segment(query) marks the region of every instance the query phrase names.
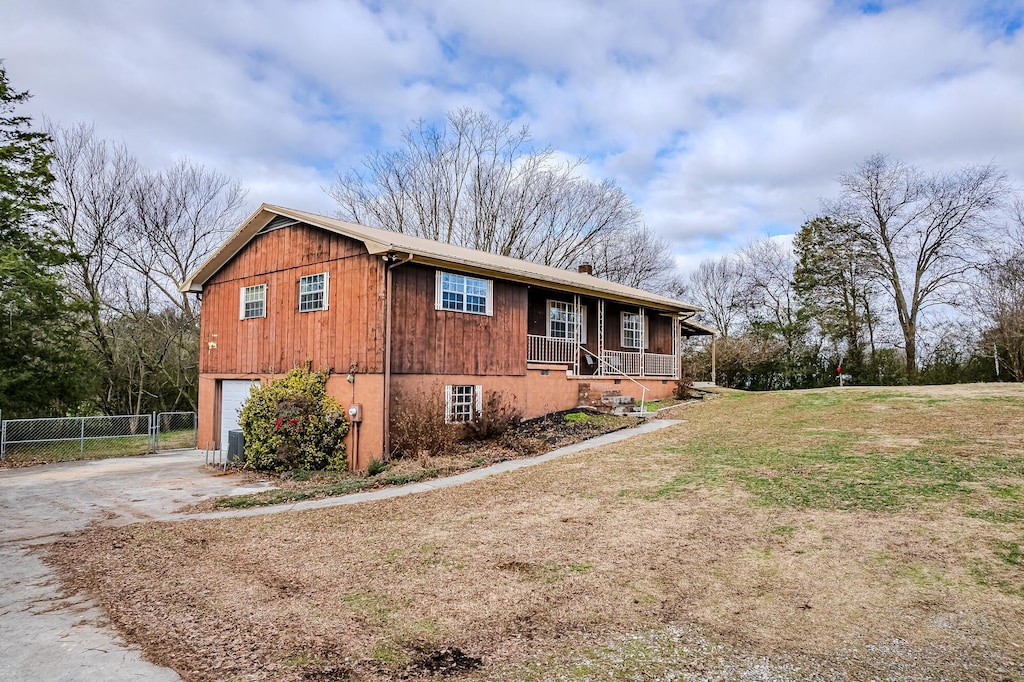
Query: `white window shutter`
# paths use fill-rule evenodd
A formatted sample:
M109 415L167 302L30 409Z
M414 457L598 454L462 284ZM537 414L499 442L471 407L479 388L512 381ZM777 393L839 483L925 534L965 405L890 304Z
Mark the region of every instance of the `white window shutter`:
M330 273L325 271L324 276L323 307L324 311L329 309L329 295Z
M245 319L245 286L240 287L239 294L239 319Z
M487 284L486 297L486 315L493 316L493 280L486 280Z
M437 270L435 274L435 310L442 310L442 271ZM449 397L450 395L450 389L449 391Z
M482 385L476 385L474 389L475 397L475 406L476 412L475 417L479 417L482 413L483 398L483 394Z
M452 402L453 394L453 387L450 385L445 385L445 422L449 424L452 420L453 406Z

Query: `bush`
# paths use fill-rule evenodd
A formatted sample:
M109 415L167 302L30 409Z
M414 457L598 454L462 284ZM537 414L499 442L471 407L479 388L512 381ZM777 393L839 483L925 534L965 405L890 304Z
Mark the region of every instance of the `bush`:
M289 471L298 470L347 469L347 455L344 439L348 432L349 425L339 404L325 390L328 374L312 372L307 369L292 369L285 377L254 388L240 413L240 424L245 436L246 466L259 470Z
M522 413L515 403L514 398L510 399L503 391L487 391L481 406L481 413L471 422L465 424L467 431L480 441L499 437L506 433L512 427L519 424L522 418Z
M693 380L692 376L684 375L678 380L676 382L673 392L674 397L681 400L687 400L697 397L693 390Z
M461 433L461 425L446 423L444 391L440 385L434 385L428 389L409 394L399 390L394 392L391 412L390 439L392 454L395 458L411 457L442 456L451 452Z
M368 465L367 472L368 477L372 477L384 472L388 467L387 463L378 459L371 459Z

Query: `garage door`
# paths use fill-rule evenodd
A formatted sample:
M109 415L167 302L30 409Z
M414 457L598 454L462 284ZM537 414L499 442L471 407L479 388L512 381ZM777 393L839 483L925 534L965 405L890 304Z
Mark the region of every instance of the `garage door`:
M223 380L221 390L221 411L220 448L226 451L228 443L228 431L239 429L239 412L244 402L248 399L250 392L250 386L259 384L259 380Z

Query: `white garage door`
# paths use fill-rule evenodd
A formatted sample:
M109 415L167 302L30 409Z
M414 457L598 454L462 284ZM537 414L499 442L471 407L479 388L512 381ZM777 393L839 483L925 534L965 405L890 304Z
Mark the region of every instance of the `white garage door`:
M239 412L244 402L249 398L250 388L253 384L259 385L259 380L223 380L221 394L221 414L220 447L226 452L228 445L228 431L239 429Z

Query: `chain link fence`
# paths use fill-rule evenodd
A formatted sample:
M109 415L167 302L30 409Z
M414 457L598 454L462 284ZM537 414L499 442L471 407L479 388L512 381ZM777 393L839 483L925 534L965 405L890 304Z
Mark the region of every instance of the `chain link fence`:
M140 455L160 450L196 447L197 415L193 412L165 412L152 414L3 420L0 424L0 459L9 463L49 462Z

